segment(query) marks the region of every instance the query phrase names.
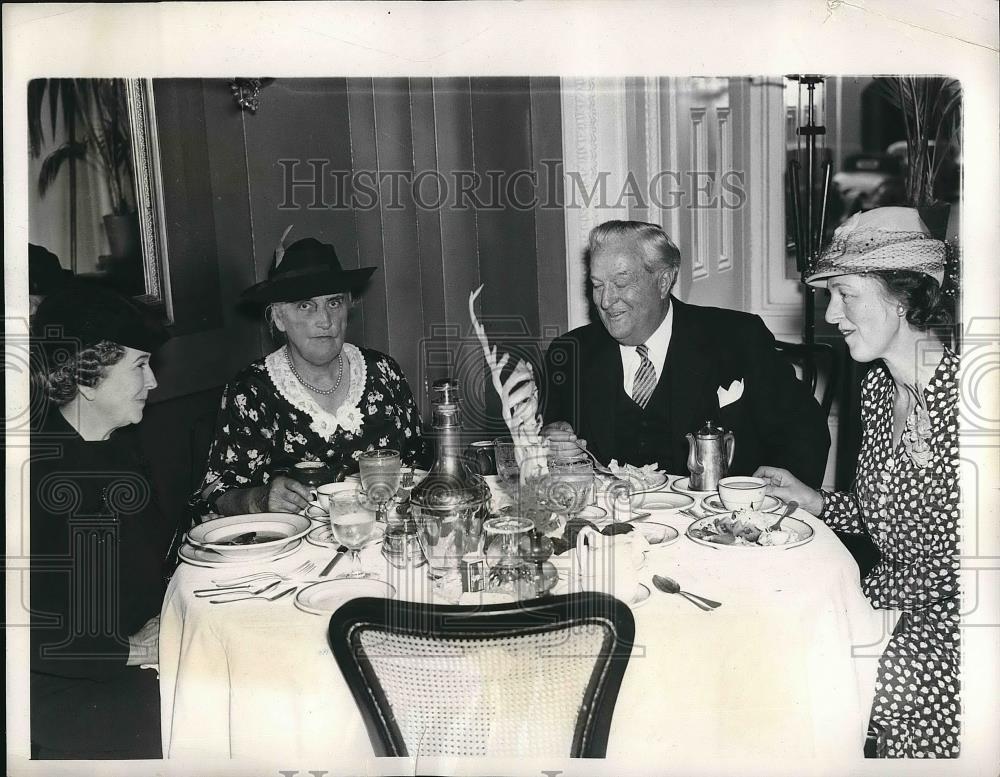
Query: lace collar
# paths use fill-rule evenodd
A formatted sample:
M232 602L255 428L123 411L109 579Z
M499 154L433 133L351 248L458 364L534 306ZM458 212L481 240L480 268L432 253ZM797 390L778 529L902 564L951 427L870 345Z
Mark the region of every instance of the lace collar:
M328 442L339 428L351 434L358 434L364 421L359 407L367 378L367 369L364 357L359 348L349 343L345 343L342 352L347 363L349 384L347 397L337 410L331 413L322 408L295 377L290 368L286 354L287 346L283 346L266 357L265 364L269 376L279 393L292 405L310 416L312 420L310 428Z

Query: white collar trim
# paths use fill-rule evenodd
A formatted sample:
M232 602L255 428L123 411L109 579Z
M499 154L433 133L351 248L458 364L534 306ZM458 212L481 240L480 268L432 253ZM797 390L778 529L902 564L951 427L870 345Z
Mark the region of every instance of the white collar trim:
M359 433L363 422L360 404L367 378L367 369L363 355L357 347L349 343L344 343L342 352L347 363L349 384L348 395L338 409L332 413L322 408L302 385L292 372L286 355L287 344L265 357L266 371L279 393L292 405L312 418L311 429L329 442L339 428L353 434Z

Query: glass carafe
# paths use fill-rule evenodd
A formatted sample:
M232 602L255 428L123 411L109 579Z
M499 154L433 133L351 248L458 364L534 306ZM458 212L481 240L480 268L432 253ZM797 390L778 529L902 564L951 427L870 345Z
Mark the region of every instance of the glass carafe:
M432 389L433 416L432 424L437 440L437 453L435 461L427 475L410 493L410 502L413 519L417 526L420 546L428 563L428 574L432 577L441 577L451 572L456 572L465 553L479 550L483 524L488 508L489 489L483 479L470 471L463 458L461 409L457 382L449 378L434 382Z

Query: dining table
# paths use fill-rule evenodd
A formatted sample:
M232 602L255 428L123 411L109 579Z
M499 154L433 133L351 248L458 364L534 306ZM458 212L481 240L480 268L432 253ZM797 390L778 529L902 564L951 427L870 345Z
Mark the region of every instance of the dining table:
M860 768L879 652L893 625L882 611L873 610L860 590L858 565L824 522L798 509L792 516L812 528L811 540L793 547L738 547L696 542L684 534L700 508L696 499L690 511L644 509L634 496L629 516L675 529L677 537L647 548L639 573L645 593L632 601L636 640L617 700L610 731L606 763L620 765L619 773L722 774L850 774ZM290 577L276 588L315 582L336 551L303 541L282 559L210 566L181 563L168 586L160 618L159 663L164 758L197 761L234 759L311 768L352 765L345 773L378 769L360 712L327 644L328 614L315 614L297 607L294 593L271 602L264 598L218 604L193 594L221 579L263 570ZM455 594L429 579L426 566L396 568L373 543L361 551L362 568L393 584L398 598L453 603ZM653 575L669 576L687 590L722 604L707 612L681 596L663 592L652 584ZM333 570L336 575L350 567L346 559ZM560 576L572 575L571 565L561 564Z

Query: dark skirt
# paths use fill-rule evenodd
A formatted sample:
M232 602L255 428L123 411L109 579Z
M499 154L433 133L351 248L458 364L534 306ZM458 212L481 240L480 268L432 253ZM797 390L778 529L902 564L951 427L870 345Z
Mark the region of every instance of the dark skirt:
M157 759L162 757L160 727L159 689L156 671L124 666L114 677L104 681L61 677L31 672L31 735L33 759Z

